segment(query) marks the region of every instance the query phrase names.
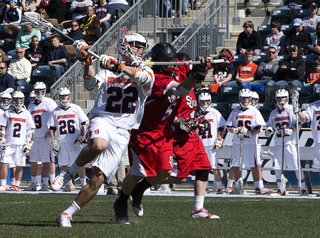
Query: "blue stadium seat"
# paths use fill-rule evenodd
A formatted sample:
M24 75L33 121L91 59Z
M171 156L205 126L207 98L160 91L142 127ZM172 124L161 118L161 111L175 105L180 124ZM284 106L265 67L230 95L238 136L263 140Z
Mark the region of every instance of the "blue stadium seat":
M233 103L237 103L239 101L238 96L240 90L243 89L243 86L238 86L234 87L224 87L223 90L222 97L223 95L223 100L224 102Z
M257 31L260 33L261 37L262 43L264 42L268 34L269 35L271 32L271 25L269 24L265 24L258 26L258 27Z
M40 81L45 83L47 87L47 93L49 92L50 88L50 86L54 83L53 80L55 75L55 71L52 69L48 70L44 69L36 69L32 71L31 79L30 84L35 84L35 83Z
M212 107L219 111L226 121L230 113L230 104L225 102L214 102L216 103L212 103L211 106Z
M254 56L253 57L253 62L256 62L254 63L259 64L261 62L267 62L268 60L268 56L266 55L256 55Z
M265 102L263 103L258 103L256 107L259 110L263 117L266 123L268 121L271 111L275 109L276 105L275 103L271 102Z
M289 58L289 55L278 55L276 58L276 60L281 61L285 60Z
M289 9L283 9L281 10L277 9L272 12L271 22L276 21L278 21L282 24L280 25L285 24L286 24L287 19L288 17Z
M301 9L300 12L301 13L297 16L295 17L298 18L303 19L305 17L310 16L310 12L309 9Z
M240 55L235 55L234 57L233 64L236 69L240 63L245 62L245 58L243 54L238 54Z
M310 103L313 99L313 87L297 87L297 90L299 94L299 104L308 103Z
M291 25L289 24L283 24L285 25L281 25L281 32L282 30L284 35L288 34L293 27L292 23Z

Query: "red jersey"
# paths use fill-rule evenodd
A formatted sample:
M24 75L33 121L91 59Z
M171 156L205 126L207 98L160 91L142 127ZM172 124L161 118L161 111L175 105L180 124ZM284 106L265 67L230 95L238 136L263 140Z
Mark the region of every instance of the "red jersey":
M140 126L148 129L154 131L165 131L169 130L172 124L178 109L181 98L173 95L167 96L166 93L172 84L175 82L181 83L187 76L190 70L188 65L178 65L177 68L177 74L173 80L170 76L164 75L158 72L154 72L155 80L151 96L149 96L145 104L145 109L143 118Z

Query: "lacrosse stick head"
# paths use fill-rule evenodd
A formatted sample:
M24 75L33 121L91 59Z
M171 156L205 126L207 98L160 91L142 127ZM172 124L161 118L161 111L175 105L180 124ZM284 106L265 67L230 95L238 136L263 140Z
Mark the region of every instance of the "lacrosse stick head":
M289 95L288 91L284 89L280 89L276 91L275 97L277 104L278 108L281 110L283 110L285 105L288 103Z
M252 90L251 105L255 107L256 107L259 101L259 94L257 92L253 91Z
M24 100L25 96L24 96L23 92L19 91L16 91L12 94L13 106L16 110L20 110L24 104Z
M294 106L298 106L299 96L299 94L297 90L294 90L292 93L291 97L292 105Z
M11 101L12 99L11 94L5 91L1 93L0 96L1 104L0 104L2 109L5 110L7 110L10 106Z
M50 139L50 143L52 147L53 148L58 149L59 148L59 144L61 140L59 139L61 138L54 137Z
M177 55L175 48L169 43L159 43L155 45L154 45L152 49L151 50L151 57L152 61L164 61L171 62L176 61ZM163 74L168 75L173 78L174 78L177 72L177 66L175 65L165 65L167 66L161 65L163 66L154 66L153 69Z
M206 112L210 105L212 100L211 96L208 92L204 92L200 94L198 98L199 103L200 107L203 112Z
M146 40L142 35L135 33L131 33L126 35L121 38L120 39L117 44L117 49L119 53L123 57L125 61L129 61L130 62L138 60L143 60L144 57L147 51L148 45Z
M52 26L52 24L44 20L39 13L35 12L24 12L24 13L22 16L22 24L31 23L31 24L33 28L42 31L40 32L45 32L50 30Z
M252 94L250 90L248 89L241 89L239 92L239 102L242 109L246 109L250 105L251 101Z

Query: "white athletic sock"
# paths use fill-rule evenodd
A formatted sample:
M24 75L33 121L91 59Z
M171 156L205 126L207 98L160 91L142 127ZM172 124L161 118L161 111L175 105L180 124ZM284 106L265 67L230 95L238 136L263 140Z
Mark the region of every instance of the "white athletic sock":
M206 185L206 190L209 190L209 180Z
M36 178L36 183L40 184L41 186L41 175L37 175Z
M36 183L37 179L37 177L35 176L31 176L31 179L32 183Z
M305 183L304 182L302 183L301 181L301 188L302 190L305 189Z
M53 182L55 178L55 174L49 174L49 179L51 183Z
M277 182L278 189L280 190L281 186L281 182Z
M16 178L11 178L11 185L15 185L16 180L14 179Z
M218 182L217 183L217 188L220 188L218 187L222 188L222 181Z
M81 187L84 187L86 184L86 178L80 178L81 183Z
M47 186L48 184L49 178L47 177L46 179L44 176L43 181L43 185Z
M195 195L194 198L194 203L193 210L194 212L199 211L202 207L203 209L204 200L204 196L199 196Z
M233 184L234 180L228 179L227 186L227 188L232 187L233 187Z
M263 185L263 180L260 180L258 181L259 185L258 185L261 190L264 186Z
M6 186L6 181L8 180L4 179L2 179L0 180L1 186Z
M259 188L259 181L254 181L255 188Z
M80 210L81 209L74 200L70 207L63 212L64 213L66 213L72 217L74 213Z
M75 162L74 162L70 168L68 170L71 175L75 176L75 175L79 170L81 167L77 166Z
M15 184L15 186L19 186L20 188L21 181L16 181Z

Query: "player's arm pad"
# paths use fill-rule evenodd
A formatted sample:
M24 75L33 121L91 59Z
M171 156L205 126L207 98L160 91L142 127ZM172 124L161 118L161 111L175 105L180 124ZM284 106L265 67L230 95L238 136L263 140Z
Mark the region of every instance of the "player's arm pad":
M189 94L191 90L188 90L186 89L178 83L177 83L172 87L172 91L173 95L178 96L185 96Z
M145 86L149 85L152 81L152 75L147 70L141 69L137 67L135 67L133 72L132 77L133 82L137 83L140 86Z
M225 129L225 127L221 126L223 127L219 127L218 129L218 132L224 131Z
M32 137L34 133L34 129L29 129L28 131L27 129L27 134L26 135L27 141L31 141Z
M52 130L56 131L56 127L50 126L49 130Z
M85 121L80 124L82 125L86 125L87 123L87 121Z
M97 76L93 76L93 77L83 75L84 82L84 86L87 91L98 91L100 87L100 81L95 77Z

